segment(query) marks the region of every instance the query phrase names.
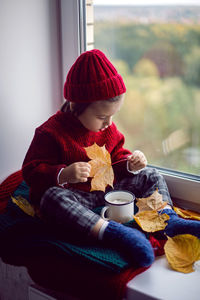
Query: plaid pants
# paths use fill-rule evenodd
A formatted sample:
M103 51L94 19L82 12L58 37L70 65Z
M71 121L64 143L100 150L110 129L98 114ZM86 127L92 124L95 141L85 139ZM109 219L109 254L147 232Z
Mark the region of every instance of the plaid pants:
M40 206L41 213L47 221L69 232L87 236L90 234L92 228L100 218L100 216L91 210L97 207L104 205L104 197L105 193L100 191L86 192L69 188L71 189L65 189L58 187L50 187L45 193L42 198ZM159 193L163 194L163 201L173 204L165 181L161 174L155 169L146 167L137 174L123 179L114 185L114 190L126 190L132 192L138 198L148 197L158 188ZM107 188L106 191L107 192L113 189Z

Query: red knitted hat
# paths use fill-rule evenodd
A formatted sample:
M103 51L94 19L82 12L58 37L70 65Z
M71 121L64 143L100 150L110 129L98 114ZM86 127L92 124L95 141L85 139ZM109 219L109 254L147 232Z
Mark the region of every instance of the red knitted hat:
M64 87L64 96L68 101L80 103L83 102L92 102L100 100L106 100L113 97L117 96L126 92L126 88L122 78L115 68L105 55L104 53L99 50L95 49L93 50L84 52L80 55L72 66L68 73Z

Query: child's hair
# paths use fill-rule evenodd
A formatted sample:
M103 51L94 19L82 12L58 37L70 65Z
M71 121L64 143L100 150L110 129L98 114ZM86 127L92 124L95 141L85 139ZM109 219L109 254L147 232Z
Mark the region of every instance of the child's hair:
M70 103L71 102L67 101L61 106L61 109L60 109L62 112L71 111L73 115L78 116L79 116L86 110L89 105L91 105L92 102L75 103L72 103L73 107L73 109L72 111L70 107ZM120 100L120 99L122 95L117 95L119 96L116 96L106 100L107 101L111 102L115 102L119 100Z

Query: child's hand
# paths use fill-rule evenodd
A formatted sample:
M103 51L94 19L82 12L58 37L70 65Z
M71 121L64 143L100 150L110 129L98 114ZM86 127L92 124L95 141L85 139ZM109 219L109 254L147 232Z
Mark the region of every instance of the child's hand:
M86 182L87 181L90 174L91 167L89 163L85 162L76 162L63 169L60 175L59 182L61 184L67 182L67 183L71 183Z
M137 171L145 167L146 167L147 163L147 160L143 152L142 152L138 150L135 151L131 154L133 155L128 156L128 167L130 171Z

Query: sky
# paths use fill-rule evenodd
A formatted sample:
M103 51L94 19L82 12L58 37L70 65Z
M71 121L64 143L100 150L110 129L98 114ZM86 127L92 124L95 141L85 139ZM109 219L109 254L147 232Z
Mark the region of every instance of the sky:
M116 5L190 5L188 6L195 5L199 5L200 7L200 0L93 0L94 5Z

